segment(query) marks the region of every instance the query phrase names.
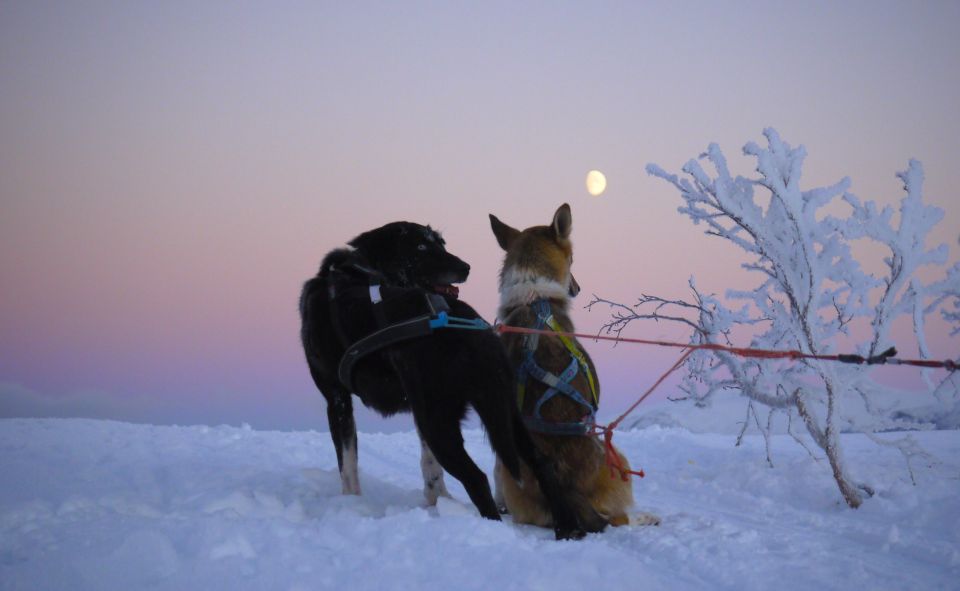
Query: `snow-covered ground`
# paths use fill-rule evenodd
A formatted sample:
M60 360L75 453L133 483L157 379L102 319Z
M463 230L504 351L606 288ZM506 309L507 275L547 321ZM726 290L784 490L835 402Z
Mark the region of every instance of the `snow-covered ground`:
M159 427L90 420L11 419L0 422L0 589L498 589L738 589L960 589L960 431L923 432L913 435L936 459L917 467L917 486L912 485L898 453L851 434L843 438L851 473L879 491L856 512L843 506L825 461L816 462L787 435L773 438L775 468L767 467L761 439L750 437L737 449L733 437L657 426L618 434L615 441L648 476L635 484L639 509L660 513L662 527L613 529L577 542L555 542L551 531L480 519L457 482L447 477L454 499L428 509L422 504L418 441L413 433L359 435L363 497L342 497L332 445L326 432L262 432L236 427ZM467 432L468 451L489 472L493 459L481 431Z

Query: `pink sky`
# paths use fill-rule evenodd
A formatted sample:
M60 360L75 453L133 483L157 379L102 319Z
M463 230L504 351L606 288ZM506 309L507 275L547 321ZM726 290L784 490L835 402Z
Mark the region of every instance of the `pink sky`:
M737 252L702 233L676 212L680 196L643 171L649 161L674 171L713 141L720 143L737 171L749 175L753 166L738 150L773 125L787 142L807 146L806 187L851 177L856 195L887 204L902 196L895 174L914 156L926 167L925 199L947 211L933 239L951 245L951 261L958 261L960 128L959 3L890 3L649 2L626 5L481 3L474 7L401 3L81 3L7 2L0 12L0 416L38 414L181 423L248 423L261 427L326 429L323 402L310 381L298 342L297 300L301 283L313 273L324 253L366 229L402 218L441 228L451 249L474 267L460 295L492 319L500 254L486 221L489 212L518 227L546 223L562 201L573 206L577 277L583 288L575 318L583 332L596 331L608 313L579 311L593 293L629 303L642 292L684 297L690 274L706 292L746 286ZM602 416L613 416L673 361L673 352L590 344L605 390ZM582 179L591 167L605 171L610 185L602 198L588 197ZM932 319L933 345L942 356L956 356L956 342ZM409 420L384 422L361 412L361 429L408 428ZM680 336L648 325L644 337Z

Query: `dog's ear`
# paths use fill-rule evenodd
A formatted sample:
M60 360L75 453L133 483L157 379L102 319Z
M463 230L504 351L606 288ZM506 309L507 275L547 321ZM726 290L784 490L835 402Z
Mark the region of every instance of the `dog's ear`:
M572 229L572 216L570 208L568 204L564 203L555 212L551 226L557 238L563 240L568 240Z
M516 238L520 233L519 231L505 224L492 214L489 214L490 221L492 230L500 246L504 250L508 250Z
M406 233L406 228L397 223L393 223L362 233L347 243L352 247L376 265L379 258L386 254L393 253L396 248L397 242L402 235Z

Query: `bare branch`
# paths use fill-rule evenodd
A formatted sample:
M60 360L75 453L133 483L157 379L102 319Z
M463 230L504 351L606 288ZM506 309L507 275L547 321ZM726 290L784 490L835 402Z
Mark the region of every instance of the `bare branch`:
M908 435L903 437L891 440L883 439L873 433L866 432L865 435L875 443L879 445L896 448L901 454L905 462L912 483L915 487L917 483L913 465L913 461L920 459L936 464L936 459L921 448L914 438Z
M800 437L795 434L792 429L792 422L793 414L792 409L788 408L788 421L787 432L808 454L811 458L817 462L821 460L812 451Z

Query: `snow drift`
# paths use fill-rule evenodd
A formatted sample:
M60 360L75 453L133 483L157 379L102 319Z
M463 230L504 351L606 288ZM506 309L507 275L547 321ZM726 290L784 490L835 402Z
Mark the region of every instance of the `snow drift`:
M787 436L774 436L776 467L767 467L762 438L749 438L737 449L730 435L695 434L681 428L650 427L616 435L618 446L649 475L635 483L639 509L657 512L665 519L660 527L612 529L577 542L554 542L552 531L480 519L455 479L447 479L454 498L429 509L423 505L416 433L360 434L361 497L342 497L333 449L326 432L262 432L236 427L161 427L76 419L9 419L0 422L0 589L501 589L769 589L950 589L960 580L960 431L921 432L914 435L937 458L917 470L918 485L912 486L898 451L878 447L861 435L842 435L850 459L869 455L869 471L855 474L879 492L855 512L845 508L824 460L815 462ZM466 432L468 451L489 474L494 459L481 431Z

